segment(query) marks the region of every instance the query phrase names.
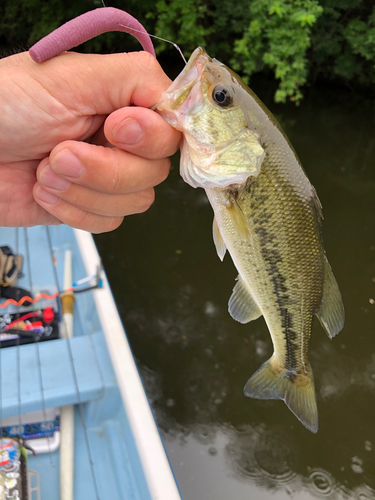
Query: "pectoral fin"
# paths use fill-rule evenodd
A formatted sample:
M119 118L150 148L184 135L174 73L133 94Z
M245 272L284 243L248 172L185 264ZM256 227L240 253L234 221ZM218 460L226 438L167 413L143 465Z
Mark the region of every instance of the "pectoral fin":
M230 196L228 210L234 227L239 236L245 241L252 245L251 238L245 216L242 210L234 196Z
M341 331L344 325L345 315L341 294L337 283L327 259L325 257L325 274L323 288L323 293L321 303L319 309L316 314L320 322L330 339L331 339Z
M256 319L262 315L261 311L253 298L250 293L244 282L240 276L236 279L238 280L233 290L233 292L229 300L228 308L232 318L241 323L246 323Z
M226 252L226 246L224 241L222 237L215 217L214 216L213 223L213 238L217 253L222 262Z

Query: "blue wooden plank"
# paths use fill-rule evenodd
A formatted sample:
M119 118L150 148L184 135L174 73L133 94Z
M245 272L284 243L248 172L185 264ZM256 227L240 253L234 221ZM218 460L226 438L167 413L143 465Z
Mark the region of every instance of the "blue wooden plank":
M62 339L24 346L20 349L15 347L0 350L2 398L2 417L17 415L19 411L19 405L21 401L21 412L26 413L42 409L44 404L46 408L82 402L98 398L103 395L104 390L117 385L102 333L98 332L91 336L77 337L69 340ZM18 393L17 357L19 357L20 369L21 397ZM70 343L74 362L74 372L70 358L68 341ZM40 369L42 374L43 392L39 378ZM40 367L38 361L37 348L40 355ZM79 393L77 393L75 378L78 383Z

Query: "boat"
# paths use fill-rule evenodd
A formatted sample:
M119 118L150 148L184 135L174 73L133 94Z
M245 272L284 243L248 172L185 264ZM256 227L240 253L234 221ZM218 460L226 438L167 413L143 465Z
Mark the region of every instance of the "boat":
M13 261L15 272L11 283L2 283L0 305L0 500L11 498L35 500L126 500L182 500L159 432L91 233L61 225L26 228L0 228L0 246Z

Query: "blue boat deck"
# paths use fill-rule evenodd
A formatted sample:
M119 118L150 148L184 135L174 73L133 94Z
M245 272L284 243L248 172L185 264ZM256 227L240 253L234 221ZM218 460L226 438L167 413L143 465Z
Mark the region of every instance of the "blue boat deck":
M76 295L74 310L74 337L70 339L60 339L4 348L0 350L1 370L1 418L9 417L66 405L75 405L74 500L100 499L123 500L128 499L151 500L152 496L149 490L134 437L122 399L110 355L91 291ZM24 276L17 285L31 290L34 295L46 290L51 294L62 288L65 250L72 250L73 281L85 278L86 272L73 231L65 226L49 227L54 257L51 254L47 231L45 227L18 230L18 237L15 229L0 228L0 245L7 245L25 257L23 267ZM60 499L59 484L59 449L29 457L29 468L39 473L41 499L56 500ZM30 308L11 306L0 311L21 312ZM43 299L34 305L34 310L50 304ZM59 285L55 281L54 263L56 267Z

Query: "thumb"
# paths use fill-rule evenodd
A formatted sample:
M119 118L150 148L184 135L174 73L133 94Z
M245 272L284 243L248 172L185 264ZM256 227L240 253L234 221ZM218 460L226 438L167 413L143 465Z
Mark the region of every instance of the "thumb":
M146 51L103 55L91 54L82 54L71 52L66 52L41 64L35 63L27 53L29 70L37 81L54 97L66 106L83 114L98 115L106 115L124 106L135 105L148 108L154 105L160 97L161 93L169 87L170 81L155 58Z

